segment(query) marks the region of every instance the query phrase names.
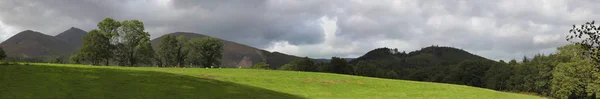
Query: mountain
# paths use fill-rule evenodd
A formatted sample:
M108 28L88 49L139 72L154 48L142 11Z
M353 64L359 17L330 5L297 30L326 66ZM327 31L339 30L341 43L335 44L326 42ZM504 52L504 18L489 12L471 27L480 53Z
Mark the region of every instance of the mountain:
M15 57L32 58L36 58L51 57L60 55L63 56L67 56L74 51L74 47L69 43L60 39L35 31L30 30L26 30L19 33L8 39L0 44L4 49L8 57Z
M408 53L402 52L398 52L397 49L383 48L379 48L368 52L364 55L357 58L349 62L353 65L359 61L384 61L384 64L391 65L397 65L414 67L415 66L422 66L441 65L445 65L456 64L461 62L465 60L490 60L486 58L476 55L470 53L461 49L451 47L447 47L431 46L427 47Z
M245 45L234 42L220 39L224 45L224 51L222 59L222 65L225 67L248 67L260 62L265 62L270 65L271 68L278 68L283 65L299 57L285 54L277 52L271 52ZM177 32L169 34L166 35L183 36L187 39L196 38L210 37L205 35L195 33L183 32ZM155 50L158 50L158 45L163 36L152 40L152 45Z
M71 28L55 36L55 38L62 40L68 43L76 48L80 48L82 45L82 37L86 35L87 33L87 32L81 29L73 27L71 27Z
M494 63L495 61L476 55L475 55L463 50L451 47L446 47L430 46L409 53L403 52L398 52L397 49L384 48L380 48L370 51L364 55L357 58L349 62L349 64L356 64L360 61L364 61L368 63L376 65L376 69L383 71L388 70L392 70L398 73L400 79L434 82L442 82L447 83L450 81L447 75L451 75L454 73L449 71L456 69L459 64L468 60L472 61L485 62L489 62Z

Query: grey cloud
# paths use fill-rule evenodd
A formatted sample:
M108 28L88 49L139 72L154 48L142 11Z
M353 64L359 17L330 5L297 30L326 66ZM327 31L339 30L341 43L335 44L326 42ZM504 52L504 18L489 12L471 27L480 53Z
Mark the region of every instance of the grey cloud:
M268 0L175 0L162 4L152 0L45 0L41 1L29 0L0 1L0 21L19 30L32 29L53 35L73 26L89 30L95 28L96 23L106 17L112 17L119 20L137 19L144 22L153 39L166 33L181 31L188 32L196 32L261 48L271 48L278 42L288 42L290 46L297 46L298 55L322 58L338 56L356 57L374 48L383 46L400 47L408 51L432 45L453 46L493 59L501 59L520 58L524 55L532 55L536 53L550 53L555 48L568 43L563 39L571 25L584 23L600 16L599 6L595 6L600 2L589 0L574 1L570 0L528 1L516 0L486 0L466 1L444 0L394 0L390 1L380 0ZM320 22L322 17L337 18L337 24L336 39L327 39ZM323 47L334 47L326 52L315 53L313 49ZM394 43L380 45L373 42L386 41L398 41ZM14 35L14 33L2 33L2 35Z

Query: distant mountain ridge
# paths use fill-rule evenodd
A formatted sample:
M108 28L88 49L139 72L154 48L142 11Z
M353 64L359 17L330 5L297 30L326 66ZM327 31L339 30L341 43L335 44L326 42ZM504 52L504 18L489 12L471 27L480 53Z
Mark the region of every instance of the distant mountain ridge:
M285 54L277 52L271 52L260 49L230 41L221 39L224 45L224 51L223 55L222 62L223 67L249 67L257 63L264 62L270 65L271 68L278 68L283 65L299 57ZM210 37L208 36L196 33L186 32L176 32L168 34L165 35L183 36L187 39L195 38L199 38ZM158 48L158 44L160 40L164 35L163 36L156 38L151 41L154 49L157 50Z
M431 46L430 47L426 47L419 50L413 51L408 53L404 52L400 52L395 49L385 48L379 48L368 52L364 55L357 58L348 63L355 64L360 61L379 61L384 67L382 68L388 68L411 67L422 67L442 65L450 65L459 63L465 60L482 60L493 61L488 59L468 52L461 49L451 47L447 47Z
M22 31L1 43L0 46L3 47L9 58L16 58L18 59L23 58L32 59L36 61L42 61L49 58L53 58L59 56L66 60L71 55L77 52L82 45L82 37L87 34L87 32L78 28L72 27L67 30L55 36L47 35L36 31L28 30ZM277 68L299 57L276 52L271 52L234 42L220 39L224 42L224 51L222 61L224 67L250 67L254 64L265 62L270 65L271 68ZM165 34L168 35L183 36L188 39L193 38L197 38L210 37L208 36L196 33L184 32L174 32L176 33ZM152 45L156 52L158 45L162 36L152 40Z
M59 56L63 57L67 57L75 51L81 46L81 39L87 32L77 28L73 27L55 36L48 35L35 31L31 30L27 30L20 32L17 34L1 43L0 44L4 49L8 57L38 58L51 57Z

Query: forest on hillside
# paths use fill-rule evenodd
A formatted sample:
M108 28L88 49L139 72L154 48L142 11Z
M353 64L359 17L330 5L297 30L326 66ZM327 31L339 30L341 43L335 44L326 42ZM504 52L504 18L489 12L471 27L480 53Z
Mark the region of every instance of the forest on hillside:
M526 93L534 93L539 95L563 99L590 99L599 98L600 88L600 38L599 27L592 21L579 26L575 26L569 31L569 35L566 40L572 42L572 44L558 47L556 52L546 55L542 54L538 54L531 58L525 57L519 62L515 59L508 61L501 60L497 61L490 60L467 52L456 48L432 46L408 53L404 52L400 52L396 49L384 48L375 49L360 57L349 62L340 57L332 57L330 62L315 62L307 57L295 60L278 69L283 70L322 72L384 78L446 83L472 86L486 88L503 91Z

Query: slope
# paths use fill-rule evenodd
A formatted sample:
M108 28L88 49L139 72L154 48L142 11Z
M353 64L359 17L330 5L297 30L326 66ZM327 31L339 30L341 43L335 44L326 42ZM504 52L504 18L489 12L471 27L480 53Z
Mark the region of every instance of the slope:
M275 52L271 52L252 47L234 42L229 41L225 40L221 40L224 44L224 51L222 59L222 63L224 67L240 67L250 66L257 63L261 62L265 62L271 66L271 68L277 68L285 64L294 59L298 58L298 57L281 53ZM177 33L166 34L168 35L183 36L187 39L196 38L210 37L205 35L195 33L183 32L175 32ZM158 50L158 45L160 41L164 35L160 37L152 40L152 45L155 50Z
M54 37L58 39L62 40L68 43L69 43L69 45L74 47L75 48L80 48L82 46L83 40L82 42L82 37L86 35L87 33L87 32L81 29L75 27L71 27L71 28L55 36Z
M501 92L479 88L457 85L397 80L383 79L322 73L242 69L213 69L191 68L146 68L99 66L89 66L58 64L35 64L28 66L0 66L0 71L6 71L0 74L0 90L0 98L106 98L117 99L122 98L126 99L145 98L171 98L176 99L195 98L249 98L290 99L307 98L346 99L350 98L373 99L414 98L430 98L434 99L445 98L475 99L488 98L517 99L534 99L539 97Z
M19 33L8 39L0 44L6 52L8 57L14 57L33 58L37 58L52 57L60 55L63 56L67 56L74 51L72 46L68 43L64 41L42 33L30 30L26 30Z
M396 51L397 49L384 48L380 48L372 50L368 52L364 55L357 58L349 62L352 64L356 64L359 61L377 61L386 66L390 65L408 67L425 67L441 65L451 65L459 63L465 60L490 60L480 56L472 54L466 51L459 49L450 47L446 47L430 46L431 47L426 47L419 50L413 51L409 53Z

